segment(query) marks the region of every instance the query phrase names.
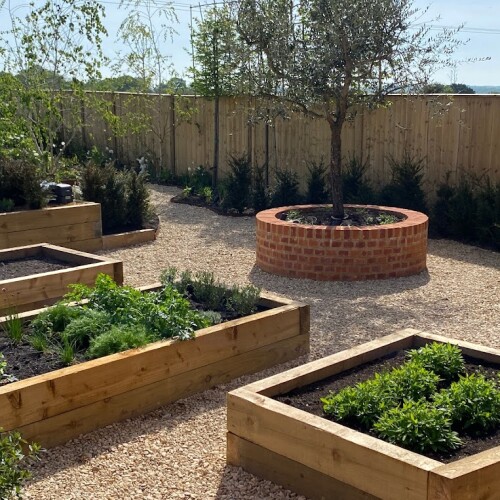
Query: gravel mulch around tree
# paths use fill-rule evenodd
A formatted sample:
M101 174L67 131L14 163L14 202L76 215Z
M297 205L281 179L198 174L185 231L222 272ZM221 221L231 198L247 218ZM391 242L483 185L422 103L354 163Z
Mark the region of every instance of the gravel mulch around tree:
M124 261L125 282L137 286L157 281L162 268L175 265L178 269L211 270L225 282L250 283L311 305L311 355L251 376L242 377L228 384L164 407L145 416L129 420L92 433L45 453L42 460L34 469L34 478L24 490L24 497L35 499L228 499L278 499L301 498L279 487L225 464L226 394L229 390L303 363L385 335L402 328L410 327L500 348L500 254L449 241L434 240L429 243L428 271L417 276L380 281L331 283L289 279L266 274L255 267L255 220L249 217L233 218L220 216L204 208L169 203L170 198L181 191L175 188L153 186L153 199L162 220L157 241L149 244L101 253Z

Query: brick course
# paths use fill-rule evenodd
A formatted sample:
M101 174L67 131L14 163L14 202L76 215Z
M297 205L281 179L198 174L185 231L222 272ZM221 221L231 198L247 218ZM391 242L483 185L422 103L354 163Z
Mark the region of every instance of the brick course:
M316 226L304 225L280 220L279 216L285 211L314 208L318 205L305 205L275 208L259 212L256 217L257 266L270 273L295 278L305 278L324 281L345 281L381 279L413 275L426 269L428 217L422 213L404 209L366 205L346 205L346 207L354 207L378 209L405 216L405 220L398 223L374 226L356 227Z

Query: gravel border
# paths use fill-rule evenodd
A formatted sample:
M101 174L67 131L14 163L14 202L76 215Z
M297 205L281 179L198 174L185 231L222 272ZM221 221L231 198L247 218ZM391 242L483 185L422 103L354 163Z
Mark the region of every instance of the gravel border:
M109 257L124 260L125 283L134 285L147 284L158 280L161 270L169 266L194 270L211 270L227 283L251 283L273 292L311 304L311 355L254 375L242 377L230 383L164 407L147 415L109 426L46 452L41 462L34 467L34 478L23 490L25 498L38 499L229 499L281 499L302 498L267 481L262 480L225 464L225 444L226 422L225 397L229 390L303 363L385 335L401 328L412 327L443 335L500 348L500 254L450 241L430 240L427 271L417 276L379 281L330 283L290 279L266 274L255 267L255 220L249 217L233 218L220 216L206 209L169 203L170 198L180 191L174 187L152 186L152 199L161 218L160 234L154 243L100 253Z

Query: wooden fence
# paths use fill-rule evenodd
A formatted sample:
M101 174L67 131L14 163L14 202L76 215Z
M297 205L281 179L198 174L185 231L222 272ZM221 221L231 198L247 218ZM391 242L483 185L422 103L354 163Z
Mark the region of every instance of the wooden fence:
M500 181L500 95L434 95L430 96L393 96L388 107L371 111L365 110L358 112L352 121L346 125L343 134L343 155L347 158L354 155L368 164L367 178L378 187L390 180L390 158L400 159L405 151L424 160L425 188L430 193L448 174L452 182L465 173L487 176L494 181ZM86 125L81 134L85 147L96 146L113 150L115 156L133 165L142 156L152 158L154 163L177 174L181 174L200 165L210 168L213 164L214 132L214 102L197 97L180 97L116 93L106 95L116 114L126 117L128 112L135 114L135 120L147 127L141 131L128 133L120 137L113 136L102 121L88 110L84 110ZM247 98L221 98L220 103L220 139L219 168L221 177L227 172L229 155L250 154L253 163L260 166L267 162L271 183L275 168L288 167L298 172L303 180L310 162L329 161L329 129L325 120L309 118L297 113L288 118L277 118L269 122L254 120L256 102Z

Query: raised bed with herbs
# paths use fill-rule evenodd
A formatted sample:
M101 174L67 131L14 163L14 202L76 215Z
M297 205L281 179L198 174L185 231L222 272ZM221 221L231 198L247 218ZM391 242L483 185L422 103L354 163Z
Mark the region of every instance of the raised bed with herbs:
M2 326L4 330L2 351L8 364L2 368L5 385L0 387L0 427L7 431L17 428L25 439L37 441L46 447L58 445L78 435L123 419L135 416L245 374L252 373L307 353L309 349L309 306L259 291L252 287L225 289L208 273L201 273L193 278L186 272L174 283L175 272L170 270L164 274L162 284L144 287L139 291L129 287L119 287L103 274L92 288L77 284L64 302L43 310L4 319ZM24 374L14 366L24 366L34 371L38 362L40 375ZM222 312L212 310L218 304L225 305ZM24 362L15 354L24 351ZM29 320L28 331L20 323ZM44 373L65 364L69 366ZM26 376L25 380L11 381Z
M228 462L314 499L338 497L344 499L424 499L433 500L494 499L500 489L500 351L412 330L400 332L305 365L234 391L228 395Z

